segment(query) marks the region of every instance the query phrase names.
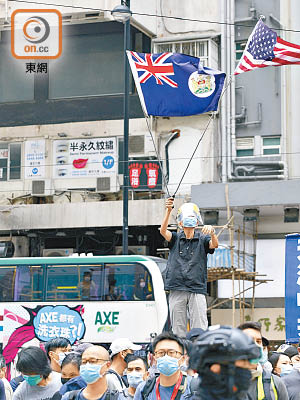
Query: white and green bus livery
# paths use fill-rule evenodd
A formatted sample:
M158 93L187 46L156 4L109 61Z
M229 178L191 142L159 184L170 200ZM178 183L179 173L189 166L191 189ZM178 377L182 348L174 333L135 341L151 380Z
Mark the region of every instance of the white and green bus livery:
M143 256L101 256L95 257L20 258L0 259L0 339L9 374L14 374L16 355L21 347L44 342L56 337L67 337L73 345L78 340L93 343L111 343L115 338L126 337L137 343L147 343L162 331L167 320L168 310L159 259Z

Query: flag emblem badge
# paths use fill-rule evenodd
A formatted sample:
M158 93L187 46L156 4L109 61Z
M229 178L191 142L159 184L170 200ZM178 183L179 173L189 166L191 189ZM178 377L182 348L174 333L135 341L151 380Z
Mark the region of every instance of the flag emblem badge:
M195 96L200 97L207 97L211 95L214 91L216 86L215 83L215 79L213 75L208 75L200 74L196 71L190 75L188 82L188 85L190 90Z

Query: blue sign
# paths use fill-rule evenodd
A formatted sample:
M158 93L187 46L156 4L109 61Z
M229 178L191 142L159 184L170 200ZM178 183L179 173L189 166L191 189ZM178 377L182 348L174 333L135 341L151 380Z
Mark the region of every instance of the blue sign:
M292 234L286 236L285 270L285 313L286 335L286 340L292 343L298 343L300 336L300 234Z
M104 168L107 169L111 169L114 165L114 158L111 156L107 156L103 159L102 163Z
M33 323L36 337L42 341L48 341L53 338L60 337L64 337L70 340L71 344L83 337L85 332L85 324L79 312L66 306L45 306L40 309L34 318Z
M38 167L37 169L36 167L32 169L32 172L34 175L38 173Z

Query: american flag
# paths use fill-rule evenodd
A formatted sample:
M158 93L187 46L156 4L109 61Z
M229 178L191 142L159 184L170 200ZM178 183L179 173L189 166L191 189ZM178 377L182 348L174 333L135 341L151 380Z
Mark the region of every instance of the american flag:
M246 47L240 60L235 70L234 75L240 74L244 72L250 71L256 68L262 68L270 66L278 66L292 64L300 64L300 46L286 41L282 39L271 29L260 20L256 25L248 40Z

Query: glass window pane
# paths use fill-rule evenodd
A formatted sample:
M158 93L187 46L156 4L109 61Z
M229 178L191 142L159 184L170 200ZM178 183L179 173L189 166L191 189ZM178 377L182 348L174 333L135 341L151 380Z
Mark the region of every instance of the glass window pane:
M42 301L43 299L43 266L36 266L22 265L17 267L14 301Z
M182 45L182 53L185 54L195 56L195 54L194 43L187 42L183 42Z
M95 34L91 35L71 36L65 39L63 54L56 61L51 61L50 66L49 98L65 98L69 97L117 94L123 93L124 89L124 77L123 36L120 34Z
M242 150L238 150L236 151L237 157L253 156L254 152L254 150L252 149L240 149Z
M104 273L102 265L63 265L53 266L55 265L48 266L47 277L47 300L63 301L64 300L81 300L85 301L94 300L102 300L104 296L103 294L104 280Z
M1 267L0 270L0 301L2 302L13 301L14 299L14 284L16 267Z
M64 300L77 300L80 298L79 285L79 266L53 266L47 266L47 293L46 300L53 300L57 301Z
M80 265L80 281L79 285L80 293L80 299L85 301L92 300L104 300L104 291L103 293L105 275L102 263L99 265Z
M168 44L159 44L157 47L157 53L169 52L173 52L173 47L171 43L166 43Z
M20 179L21 177L21 143L12 143L14 144L10 144L9 148L10 152L10 168L9 179L11 180L16 179Z
M280 145L280 137L275 137L277 138L272 137L274 138L263 138L263 146L269 146L276 145Z
M154 298L151 276L146 268L141 264L136 263L132 264L105 264L105 284L107 285L105 290L106 294L105 299L109 301L128 301L136 300L138 301L153 300Z
M8 144L6 143L0 143L0 181L7 181L7 172L8 154Z
M25 61L31 61L29 60L17 60L12 56L10 48L10 42L6 41L0 45L0 103L7 102L34 100L34 73L26 73L26 65ZM5 35L2 30L1 34Z
M264 156L265 155L280 154L279 148L273 148L268 149L264 149L263 152Z

